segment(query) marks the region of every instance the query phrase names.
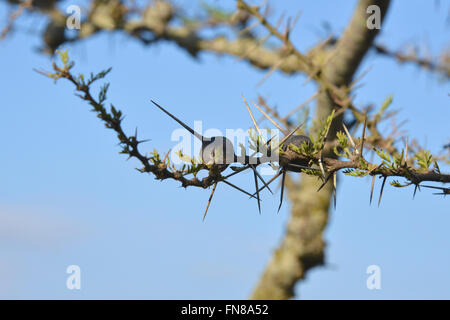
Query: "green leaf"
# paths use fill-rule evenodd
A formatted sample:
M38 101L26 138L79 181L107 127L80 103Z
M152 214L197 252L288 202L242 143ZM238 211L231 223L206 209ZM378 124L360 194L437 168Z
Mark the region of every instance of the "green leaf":
M69 60L68 51L67 49L63 50L56 50L56 51L58 54L60 58L60 59L63 63L64 67L68 64Z
M390 182L391 185L398 188L405 187L406 187L412 184L412 182L408 182L404 184L402 184L397 180L393 180L395 181Z
M430 166L433 160L430 151L424 150L422 150L417 153L414 156L419 166L424 169L428 169Z
M329 115L325 121L321 121L318 125L322 128L318 131L317 137L311 137L311 139L313 143L313 154L317 154L318 153L323 149L326 138L327 135L333 119L335 111L333 110L331 114Z
M96 81L105 77L112 69L111 67L107 69L102 71L95 75L92 73L91 72L90 78L87 83L87 85L89 85Z
M381 149L379 150L375 148L373 150L375 151L380 158L384 160L383 162L388 166L391 167L392 165L392 161L389 155L389 154L382 150Z
M391 104L393 100L393 96L391 95L389 95L384 101L381 107L376 116L377 119L379 120L382 115L383 115L386 110Z
M347 147L348 147L348 141L347 137L345 133L341 131L338 131L336 134L336 136L338 140L339 146L343 149Z

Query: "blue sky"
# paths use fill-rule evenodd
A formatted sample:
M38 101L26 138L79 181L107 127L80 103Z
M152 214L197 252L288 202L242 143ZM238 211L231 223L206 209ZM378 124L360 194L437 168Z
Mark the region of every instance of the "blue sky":
M116 137L89 110L89 106L73 95L75 89L63 80L56 84L31 70L49 69L51 60L33 50L41 44L35 32L45 26L37 17L18 20L19 31L0 43L2 77L0 83L2 98L0 134L3 139L0 165L0 285L0 298L63 298L214 299L247 298L282 237L289 213L288 202L277 215L278 195L264 194L262 215L258 215L256 203L225 185L219 185L205 222L201 219L210 191L193 188L182 189L176 181L157 181L134 170L137 163L118 154ZM412 189L386 188L381 206L369 205L370 180L341 177L336 210L331 210L329 224L326 230L326 266L314 269L296 290L301 299L348 299L450 298L450 221L449 198L434 197L427 189L412 199ZM131 134L137 126L142 137L153 139L143 147L150 152L154 147L163 153L174 147L169 135L180 126L149 104L149 99L156 99L189 124L198 119L208 128L248 128L251 124L240 94L254 100L260 93L286 113L315 92L312 82L303 87L304 77L275 74L261 86L255 86L265 74L234 58L203 53L197 62L172 44L162 43L148 49L120 34L104 34L68 47L72 59L76 61L75 71L87 74L111 66L109 99L127 115L123 125ZM393 109L399 110L398 121L408 120L403 129L435 153L450 139L448 130L450 86L433 75L370 53L359 71L372 67L357 95L356 104L373 103L378 107L389 93L394 95ZM416 1L394 1L378 40L393 48L416 42L435 54L449 44L448 7L443 3ZM322 37L321 24L327 21L336 33L340 33L350 17L355 1L322 1L272 3L276 14L297 12L300 7L303 13L291 38L302 51ZM67 290L65 268L76 264L81 268L81 290ZM366 268L373 264L381 266L382 290L368 290ZM253 187L252 175L236 176L235 183L249 190Z

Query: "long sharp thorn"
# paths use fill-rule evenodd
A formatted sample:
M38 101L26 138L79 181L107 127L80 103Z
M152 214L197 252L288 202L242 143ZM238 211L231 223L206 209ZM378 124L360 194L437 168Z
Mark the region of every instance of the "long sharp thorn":
M256 166L252 165L250 165L252 169L257 176L262 182L267 189L268 189L271 194L273 194L272 190L270 188L263 178L262 177L257 170Z
M425 185L420 185L423 187L431 188L441 190L444 192L442 193L440 194L450 194L450 188L442 187L433 186Z
M326 178L324 182L322 184L318 189L317 192L319 192L327 183L332 176L332 173L330 173Z
M257 200L259 214L261 214L260 200L259 193L258 188L259 190L258 183L258 179L256 173L256 171L253 167L254 178L256 190Z
M333 179L334 195L334 209L336 209L337 197L337 182L336 180L337 174L335 171L333 174Z
M217 186L217 182L215 182L211 193L207 204L205 212L203 217L203 221L205 220L210 204L215 191Z
M421 185L421 187L423 187L437 189L442 190L447 188L434 186L426 185Z
M281 128L281 126L270 117L266 112L262 110L262 108L258 106L254 101L253 103L255 107L257 107L260 112L273 124L282 132L285 134L288 134L288 131L285 129Z
M221 181L232 187L236 189L253 198L255 198L255 196L249 193L233 184L225 180L223 180Z
M323 165L322 158L322 154L319 159L319 166L321 170L323 180L327 179L326 178L325 171Z
M414 200L418 187L418 185L416 184L414 189L413 198Z
M380 193L378 204L378 208L380 205L383 193L384 187L387 177L385 175L384 177L381 188Z
M166 110L154 101L152 99L151 102L168 115L182 126L192 134L200 140L203 141L204 139L204 137L200 134L198 133L188 126L183 122L173 115Z
M266 143L266 146L269 147L268 152L271 152L271 148L270 144L272 140L277 136L275 135L269 139ZM251 156L252 157L258 153L256 150Z
M267 147L269 145L271 141L276 135L275 135L269 139L266 143Z
M358 152L358 150L356 148L355 142L354 142L352 137L350 133L349 132L349 131L345 125L346 124L342 124L342 125L347 136L352 146L356 151L357 154Z
M145 139L143 140L138 140L137 142L140 144L145 143L152 140L153 139Z
M276 179L282 174L282 171L279 171L278 173L267 182L267 186L268 185L274 181ZM259 192L263 190L265 187L264 185L262 188L258 190ZM256 194L255 192L252 196L254 197L255 193Z
M281 185L281 186L280 203L278 208L278 212L280 211L283 201L284 186L285 180L286 171L284 169L283 171Z
M376 176L375 175L373 176L372 177L371 189L370 194L370 205L372 202L373 197L374 185Z
M249 113L256 130L261 138L262 140L263 138L262 134L253 115L252 111L251 111L247 102L243 95L242 97L245 103L245 105ZM264 140L263 143L265 143Z

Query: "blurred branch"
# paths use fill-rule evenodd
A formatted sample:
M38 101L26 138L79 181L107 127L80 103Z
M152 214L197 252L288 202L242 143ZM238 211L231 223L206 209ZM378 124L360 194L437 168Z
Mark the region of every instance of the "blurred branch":
M440 61L437 59L419 57L419 55L414 51L409 53L405 53L399 50L395 51L389 49L385 46L380 44L375 44L374 47L377 53L394 59L400 63L408 63L417 65L419 67L429 71L439 73L448 80L450 79L450 52L443 52Z
M3 40L13 27L15 20L21 15L22 15L25 10L31 8L33 0L27 0L19 3L18 8L15 12L10 15L9 20L6 26L1 30L0 35L0 41Z

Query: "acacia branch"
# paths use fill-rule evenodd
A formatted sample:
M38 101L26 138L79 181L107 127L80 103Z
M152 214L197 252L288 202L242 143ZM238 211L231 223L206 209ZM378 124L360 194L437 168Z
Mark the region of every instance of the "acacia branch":
M206 188L225 178L212 166L201 165L200 169L210 170L208 176L200 180L195 177L189 179L185 177L187 172L169 168L166 162L167 156L162 160L155 154L149 157L140 152L138 147L143 141L138 140L137 135L127 136L122 127L123 114L111 104L111 112L107 111L105 107L106 94L108 86L103 87L97 100L91 94L90 86L96 81L104 77L110 70L105 71L87 81L81 76L75 77L70 71L73 65L68 59L66 51L60 55L62 56L64 67L59 67L54 61L52 66L55 73L41 73L56 80L64 78L71 82L75 87L79 97L91 105L99 118L104 122L106 127L115 131L122 147L122 153L139 160L143 167L138 171L154 174L158 180L173 179L181 182L183 187L192 186ZM327 171L331 173L347 169L357 169L363 172L361 176L368 174L373 175L381 175L387 177L403 177L416 184L426 181L442 182L446 183L450 182L450 175L437 172L433 170L426 170L409 166L406 161L401 165L393 165L387 166L370 163L362 157L362 153L357 151L357 146L353 144L354 151L349 157L349 161L338 160L335 156L320 156L322 150L306 152L293 146L279 155L280 161L288 163L308 162L313 165L322 161ZM272 157L258 157L258 163L262 164L272 162ZM343 150L348 146L340 145ZM322 143L322 149L326 145Z

